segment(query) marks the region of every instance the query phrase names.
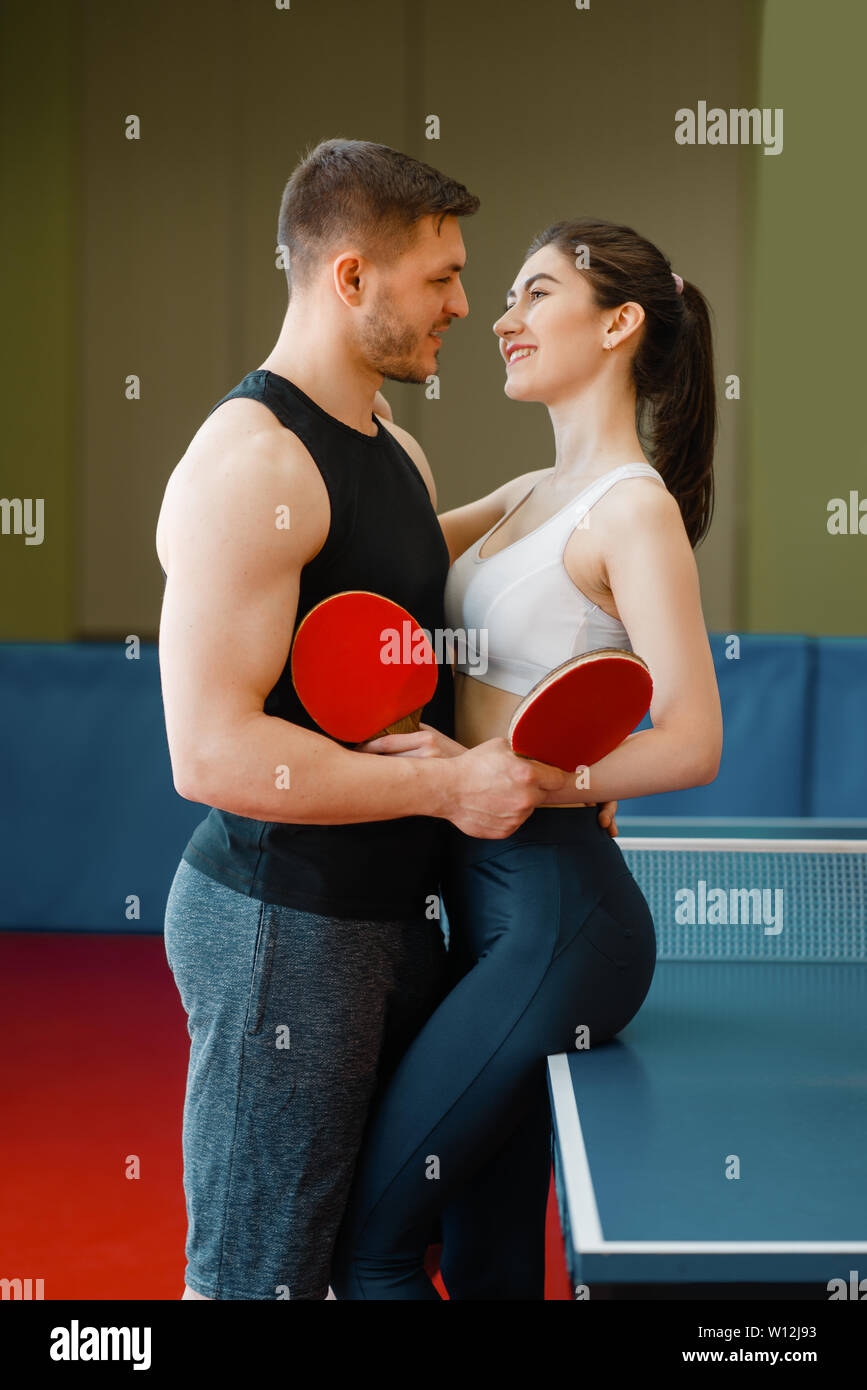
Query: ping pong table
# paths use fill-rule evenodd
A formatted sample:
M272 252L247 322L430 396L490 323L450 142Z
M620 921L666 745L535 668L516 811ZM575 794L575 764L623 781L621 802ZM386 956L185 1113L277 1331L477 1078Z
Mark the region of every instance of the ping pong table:
M588 1297L591 1285L780 1284L844 1281L850 1298L867 1294L867 821L802 821L669 820L619 818L620 848L651 906L657 931L658 961L650 991L639 1013L614 1040L548 1058L548 1082L554 1128L555 1183L573 1296Z

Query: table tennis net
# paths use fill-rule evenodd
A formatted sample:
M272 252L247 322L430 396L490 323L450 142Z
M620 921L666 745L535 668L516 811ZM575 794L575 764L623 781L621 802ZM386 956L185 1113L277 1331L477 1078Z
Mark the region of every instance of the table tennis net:
M658 959L853 961L867 963L867 841L785 840L665 839L621 836L617 841L650 906L656 927Z

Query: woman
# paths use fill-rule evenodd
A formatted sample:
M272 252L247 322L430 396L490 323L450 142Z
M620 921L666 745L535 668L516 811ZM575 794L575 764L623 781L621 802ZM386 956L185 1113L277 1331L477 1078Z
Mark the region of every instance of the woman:
M518 701L545 672L582 650L629 646L648 662L654 681L651 729L639 731L589 770L589 783L576 788L570 778L506 840L474 839L448 826L449 852L443 884L453 988L410 1047L371 1117L336 1253L332 1282L338 1299L437 1299L423 1262L432 1229L441 1221L443 1280L454 1299L541 1299L544 1295L545 1212L550 1172L550 1128L545 1077L545 1056L573 1048L583 1026L592 1046L615 1035L633 1018L646 996L656 961L651 913L594 803L706 783L716 777L721 749L721 715L692 551L711 519L715 401L710 320L701 292L675 275L661 251L629 228L584 219L552 226L535 239L495 328L506 367L505 393L514 401L542 401L549 409L556 445L554 466L525 473L487 497L440 517L452 560L445 596L447 626L488 631L488 670L461 659L456 668L456 742L430 729L370 741L368 751L397 756L452 756L487 739L504 737ZM648 463L638 434L645 428L655 466Z

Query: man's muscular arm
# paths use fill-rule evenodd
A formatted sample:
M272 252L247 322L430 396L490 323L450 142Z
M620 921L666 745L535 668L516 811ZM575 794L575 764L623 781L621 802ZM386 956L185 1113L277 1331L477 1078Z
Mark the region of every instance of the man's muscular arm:
M183 797L261 821L334 824L390 819L410 815L444 816L474 834L496 838L512 833L543 796L541 782L499 745L446 760L385 759L344 749L326 737L264 712L264 702L285 666L295 622L301 569L325 543L330 517L326 488L314 463L296 435L266 428L257 402L233 401L223 407L224 418L201 432L167 490L160 526L163 564L167 574L160 629L160 666L168 741L176 789ZM289 529L276 525L288 506Z

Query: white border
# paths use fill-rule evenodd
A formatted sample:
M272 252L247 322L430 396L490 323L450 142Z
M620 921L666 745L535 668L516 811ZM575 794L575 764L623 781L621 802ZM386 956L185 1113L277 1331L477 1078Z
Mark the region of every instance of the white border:
M862 854L867 853L867 840L767 839L712 837L704 838L668 836L664 837L638 836L617 836L616 843L621 849L636 850L687 850L698 849L722 852L734 850L792 853L847 853Z

